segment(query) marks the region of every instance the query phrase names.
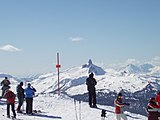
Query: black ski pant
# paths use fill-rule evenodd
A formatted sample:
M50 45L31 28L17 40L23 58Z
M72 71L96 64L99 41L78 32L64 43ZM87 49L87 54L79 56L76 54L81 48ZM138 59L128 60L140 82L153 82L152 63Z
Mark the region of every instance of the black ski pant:
M17 111L20 111L21 110L21 106L22 106L24 101L24 97L22 95L18 95L18 104Z
M11 105L11 109L13 113L13 116L16 117L15 108L15 104L13 103L7 103L7 116L10 117L10 107Z
M32 114L33 102L33 98L26 98L26 113L28 114Z
M95 106L96 106L96 92L94 91L89 91L89 103L90 107Z

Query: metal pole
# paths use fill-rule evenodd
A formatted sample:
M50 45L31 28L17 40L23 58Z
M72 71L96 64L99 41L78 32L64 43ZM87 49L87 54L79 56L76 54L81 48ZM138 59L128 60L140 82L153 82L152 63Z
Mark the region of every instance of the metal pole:
M58 76L58 95L60 95L60 87L59 74L59 67L60 69L59 60L59 53L57 53L57 64L56 68L57 66Z

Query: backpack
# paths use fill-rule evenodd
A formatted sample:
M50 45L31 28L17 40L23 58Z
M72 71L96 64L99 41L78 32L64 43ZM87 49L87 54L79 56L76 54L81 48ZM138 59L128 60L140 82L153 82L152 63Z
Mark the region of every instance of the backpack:
M10 99L15 97L14 93L10 91L8 94L8 98Z

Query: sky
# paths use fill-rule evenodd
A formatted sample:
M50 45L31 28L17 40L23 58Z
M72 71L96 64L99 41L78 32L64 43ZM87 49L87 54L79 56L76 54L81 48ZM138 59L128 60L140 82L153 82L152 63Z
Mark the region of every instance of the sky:
M0 72L11 74L17 76L25 76L31 74L54 72L56 71L55 64L56 66L56 55L59 51L60 57L61 70L86 63L90 58L95 62L110 64L116 61L124 61L128 59L133 59L144 60L153 58L160 55L159 49L160 43L160 4L159 0L150 1L152 0L86 0L77 1L73 0L29 0L25 1L17 0L8 0L6 1L0 1Z

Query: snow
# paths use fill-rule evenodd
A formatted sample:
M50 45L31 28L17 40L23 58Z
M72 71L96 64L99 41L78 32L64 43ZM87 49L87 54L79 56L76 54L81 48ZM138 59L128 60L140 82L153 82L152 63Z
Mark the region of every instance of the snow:
M62 94L59 96L56 94L42 94L44 95L39 95L39 96L34 98L34 104L33 102L34 108L33 106L34 110L39 110L43 113L38 113L32 116L30 115L25 115L18 113L17 112L17 117L18 119L27 120L50 120L54 119L65 120L76 120L76 114L78 118L78 120L80 120L81 117L81 120L92 120L92 119L96 120L100 120L101 118L101 109L105 109L106 111L106 119L115 119L114 108L112 107L100 105L98 105L98 109L88 107L88 103L84 102L79 103L79 101L76 101L76 110L75 112L75 107L74 100ZM136 120L134 119L142 120L146 120L146 117L141 115L129 113L130 112L126 112L128 119L129 120ZM1 102L0 109L1 109L0 118L2 120L8 120L8 118L6 118L6 104L2 104L2 100ZM25 102L23 106L22 108L25 108ZM17 107L17 102L16 105ZM77 115L76 113L77 110ZM11 113L12 115L12 112Z
M56 94L50 93L50 94L46 92L51 91L49 90L45 92L47 93L45 94L40 94L36 97L34 98L33 107L34 110L39 110L43 112L41 113L39 113L32 116L30 115L25 115L18 113L17 114L17 118L23 120L49 120L53 119L68 120L76 120L76 113L75 109L74 100L73 99L66 96L67 95L62 94L59 96ZM114 108L109 106L98 105L98 109L91 108L89 107L87 102L81 102L81 104L79 104L78 100L76 103L76 107L78 119L79 120L81 116L81 120L90 120L92 119L97 120L101 119L101 109L105 109L107 114L106 115L106 119L115 119ZM35 85L37 89L41 89L45 88L46 85L51 84L52 77L51 76L47 75L49 77L44 80L39 82L39 83L39 85L37 81L32 82L34 87ZM6 118L6 104L5 99L1 99L0 104L0 108L1 110L0 115L0 119L3 120L8 120L8 118ZM87 88L83 86L85 85L81 85L77 87L73 87L73 89L68 89L67 92L71 94L78 94L82 92L87 92L86 89ZM144 120L146 119L146 117L141 115L129 113L130 112L126 112L127 116L128 116L128 120L133 120L137 119ZM16 85L19 83L11 79L12 83L11 89L15 92ZM22 108L25 109L25 101L24 104ZM101 83L100 82L98 86L100 86ZM17 107L17 101L15 106ZM41 82L44 84L40 84ZM73 93L71 92L76 91ZM45 90L40 90L43 91ZM12 111L11 114L12 116Z

